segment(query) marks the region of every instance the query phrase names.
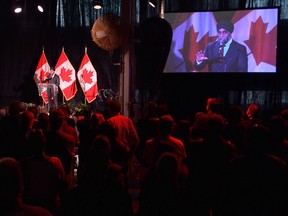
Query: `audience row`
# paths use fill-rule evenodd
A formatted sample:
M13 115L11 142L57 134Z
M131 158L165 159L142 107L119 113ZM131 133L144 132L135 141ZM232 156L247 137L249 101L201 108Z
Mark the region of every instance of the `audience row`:
M224 112L222 100L209 97L204 111L193 114L191 119L182 119L175 121L167 105L149 102L139 121L135 122L121 114L121 104L116 99L106 99L104 112L94 112L88 107L83 117L73 117L65 104L48 112L22 107L20 103L12 103L8 111L0 120L0 146L1 206L1 215L33 215L51 215L55 216L98 215L172 216L191 215L215 216L266 215L288 215L287 197L288 189L288 113L286 109L265 119L261 117L259 104L252 104L245 110L239 105L232 105ZM136 163L142 167L141 182L137 199L139 206L134 212L132 198L129 193L129 179L131 175L131 165Z

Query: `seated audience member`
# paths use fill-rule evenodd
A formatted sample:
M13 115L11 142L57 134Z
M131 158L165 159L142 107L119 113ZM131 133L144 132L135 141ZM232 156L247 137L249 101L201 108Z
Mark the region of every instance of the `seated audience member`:
M244 122L245 126L248 127L252 126L256 124L263 124L263 121L260 116L260 108L259 104L253 103L249 105L246 111L246 117L243 122Z
M17 151L15 150L19 144L19 137L14 135L16 134L14 133L19 133L19 118L21 110L20 107L20 103L18 102L14 102L9 105L8 110L6 114L2 119L1 117L0 126L0 138L1 136L0 155L2 156L17 157Z
M237 150L234 144L226 140L223 136L225 125L225 120L221 115L213 113L209 113L205 114L202 114L198 116L193 126L193 130L196 130L198 138L191 141L187 147L187 152L189 152L185 161L189 169L189 183L198 202L195 215L209 215L210 213L215 211L216 206L216 202L223 186L223 182L228 172L231 160L237 156Z
M113 127L116 137L117 140L119 140L126 145L129 151L129 160L132 160L136 158L135 155L137 149L139 144L139 140L138 133L135 126L133 122L129 117L125 116L120 113L122 107L119 101L114 99L111 99L106 101L106 103L109 114L110 117L105 120Z
M15 134L15 136L19 136L19 145L17 150L15 151L18 151L18 157L17 155L18 160L19 160L28 156L31 154L31 150L27 144L27 137L29 133L33 130L34 122L34 115L31 111L27 110L24 111L20 113L19 124L20 125L19 130L20 128L19 134Z
M207 99L206 108L206 112L209 113L213 113L223 115L224 110L224 106L223 102L221 98L215 98L211 97Z
M272 142L269 152L281 158L282 159L288 164L288 140L286 136L287 131L286 124L286 120L280 115L274 115L269 118L267 126L269 127L269 128L271 132Z
M159 118L158 127L158 132L157 136L153 138L146 141L144 145L143 153L142 157L143 165L149 168L152 164L154 160L155 156L155 153L156 149L160 142L163 142L168 143L173 147L173 151L177 157L180 163L181 162L186 158L186 152L185 147L182 141L172 136L172 132L175 124L174 119L170 116L172 115L164 115Z
M45 112L43 112L39 114L38 117L38 123L37 128L42 130L43 133L46 137L49 131L50 124L49 121L49 114Z
M99 133L99 128L101 124L105 121L104 116L100 113L98 112L91 114L91 111L88 111L84 117L83 119L77 121L77 128L79 135L79 141L80 141L78 149L79 161L79 169L81 169L82 163L83 160L84 162L86 158L91 144Z
M84 113L83 116L80 117L82 118L78 118L76 122L76 128L78 133L78 137L79 143L78 147L79 163L82 158L86 158L85 157L87 150L87 149L91 142L91 135L90 128L92 115L92 111L90 107L88 107L84 109Z
M68 134L73 136L75 140L75 147L79 144L78 133L76 128L76 124L74 120L75 119L70 118L70 111L68 106L64 105L63 105L59 107L63 112L64 113L64 117L65 121L63 123L62 131Z
M61 162L57 157L47 156L45 153L46 138L43 133L39 128L34 131L30 132L27 136L27 144L31 150L31 156L23 159L20 163L23 173L24 185L23 200L28 204L40 206L50 211L55 216L59 215L61 207L61 195L67 190L68 184L66 174Z
M233 105L231 106L230 106L227 113L226 122L224 133L224 137L235 145L239 154L243 154L246 149L245 143L246 133L246 127L244 123L243 124L244 116L244 112L241 106L239 105Z
M178 160L174 153L170 152L163 152L158 159L154 167L149 170L144 176L143 182L141 186L141 190L139 196L139 209L136 216L164 215L168 216L185 215L189 215L189 210L192 205L191 200L187 198L184 194L187 193L186 183L187 181L187 174L183 175L179 165ZM188 208L187 202L190 207Z
M189 120L182 119L177 122L176 125L175 129L173 131L173 136L176 138L180 139L183 143L185 147L191 140L190 132L191 126L191 124Z
M281 112L280 114L283 118L285 121L285 129L286 127L285 132L285 136L288 140L288 108L284 108Z
M70 199L70 203L66 203L65 212L70 212L74 215L84 215L82 216L99 215L111 216L118 215L130 215L131 211L130 199L128 193L124 188L124 175L121 166L111 161L110 156L110 140L104 135L98 135L95 139L90 147L87 157L87 160L85 160L81 170L81 181L79 181L78 185L74 190L74 198Z
M141 164L143 149L145 141L154 137L155 137L157 132L156 127L157 124L154 124L157 122L158 118L158 113L157 111L158 107L157 103L153 101L149 101L148 103L141 114L139 119L137 123L137 130L139 137L139 145L137 149L136 155Z
M76 145L74 136L63 131L65 116L64 112L60 109L55 109L50 112L49 118L50 124L50 129L47 135L47 143L45 151L47 155L57 157L60 159L63 166L68 179L69 189L71 189L75 186L74 171L74 163L75 147Z
M21 169L19 163L16 159L8 157L4 157L0 159L0 215L3 216L52 216L52 214L47 210L41 207L34 206L23 203L22 199L23 185L23 179Z
M247 132L247 141L249 144L249 150L246 154L236 158L232 161L230 171L224 184L222 196L222 199L219 198L219 206L221 206L219 215L228 216L234 215L259 216L271 216L283 216L288 215L288 208L287 204L288 200L287 196L288 190L288 168L285 162L277 156L273 155L268 152L271 145L271 134L269 128L259 124L250 127Z
M99 129L98 133L103 135L107 136L110 142L110 159L115 163L121 166L126 176L128 173L128 166L129 158L130 154L129 149L125 143L117 137L114 129L113 126L106 121L104 122L103 122L99 128Z

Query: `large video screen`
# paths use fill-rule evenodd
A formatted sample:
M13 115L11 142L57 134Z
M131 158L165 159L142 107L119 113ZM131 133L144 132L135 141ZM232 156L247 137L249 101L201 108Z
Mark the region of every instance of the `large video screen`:
M224 72L277 73L277 41L279 14L279 7L273 8L263 8L239 10L189 12L165 13L164 17L170 24L173 30L173 36L170 50L164 70L164 73L181 73Z

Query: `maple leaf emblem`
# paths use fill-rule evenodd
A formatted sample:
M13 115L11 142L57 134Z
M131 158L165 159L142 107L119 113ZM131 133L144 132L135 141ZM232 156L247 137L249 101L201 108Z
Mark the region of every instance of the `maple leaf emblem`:
M41 69L39 78L42 83L49 74L49 72L42 69Z
M257 22L251 22L250 35L249 39L244 41L250 49L255 59L257 66L261 62L265 62L272 65L276 65L276 58L271 58L272 56L276 56L277 42L277 30L276 25L270 32L266 33L268 23L264 23L261 16L260 15L256 21Z
M64 83L64 81L68 82L72 81L71 77L70 76L72 75L72 71L71 69L67 69L67 70L63 67L62 67L60 72L60 76L63 81Z
M200 41L197 42L197 39L199 32L195 32L194 27L193 25L189 30L190 31L186 31L184 38L184 42L183 49L179 50L179 51L182 55L184 59L187 70L192 70L192 65L196 58L196 53L200 50L204 50L206 46L209 42L214 41L217 37L218 36L209 37L209 32L208 32L202 37Z
M93 77L93 71L90 70L89 72L86 68L84 69L83 70L83 79L85 83L87 83L91 84L93 82L91 77Z

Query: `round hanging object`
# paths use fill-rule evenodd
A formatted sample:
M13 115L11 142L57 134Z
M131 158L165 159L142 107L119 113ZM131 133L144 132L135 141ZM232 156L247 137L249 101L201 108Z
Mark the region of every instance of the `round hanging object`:
M120 47L121 46L122 40L120 32L120 17L116 15L112 14L107 14L99 17L94 23L91 31L92 39L99 47L105 50L111 51Z

